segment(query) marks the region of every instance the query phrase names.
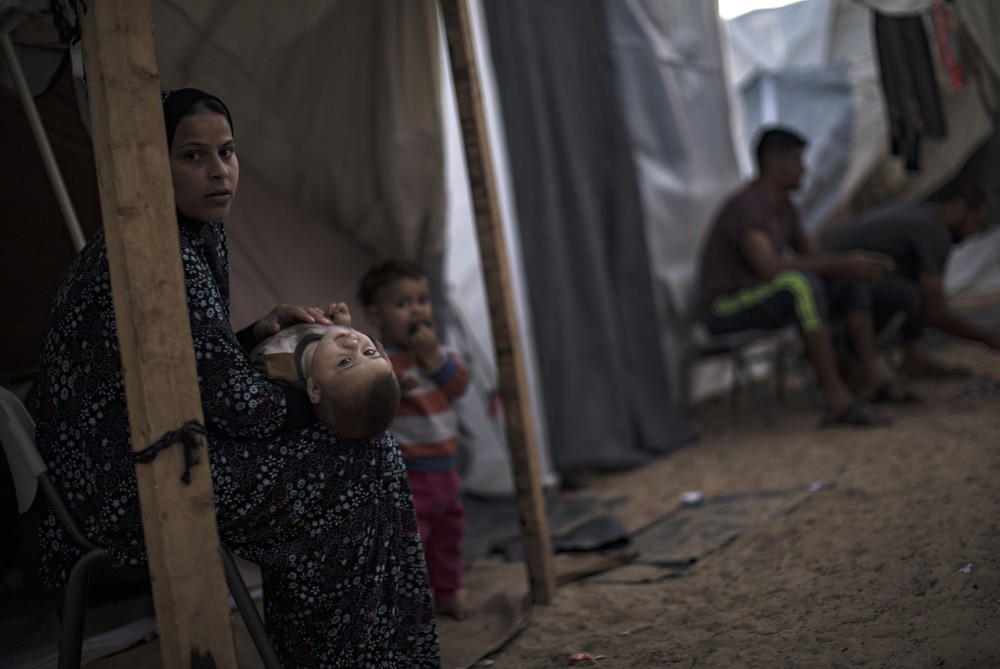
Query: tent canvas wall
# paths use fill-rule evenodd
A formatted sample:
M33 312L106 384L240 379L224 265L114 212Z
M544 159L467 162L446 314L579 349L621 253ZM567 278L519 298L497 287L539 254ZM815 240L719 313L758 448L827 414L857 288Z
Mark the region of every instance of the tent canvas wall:
M333 299L349 301L357 324L367 326L354 292L361 275L376 260L391 256L419 259L439 269L448 233L463 247L449 255L447 284L463 287L448 301L470 300L470 333L461 339L478 375L475 382L478 394L464 399L468 439L476 442L466 458L469 491L505 495L514 491L502 432L502 416L495 411L496 379L485 302L454 105L447 71L435 2L344 2L298 4L275 17L270 3L152 3L163 86L197 85L217 92L232 107L243 166L240 194L228 227L232 261L233 323L242 326L279 301L324 305ZM52 290L73 255L50 195L18 100L5 95L4 168L22 179L3 179L17 188L5 200L5 235L15 243L5 244L4 285L29 288L5 293L5 313L27 313L17 331L4 329L4 375L30 379ZM39 52L58 54L38 67L39 93L54 79L54 93L38 99L56 145L56 151L89 235L99 224L90 140L79 121L64 51L45 17L19 27L15 34L23 55L25 41L44 44ZM554 482L545 451L541 453L547 481ZM454 224L445 227L446 197Z
M759 10L727 21L728 57L743 117L733 128L745 173L749 171L749 146L754 129L763 123L783 122L799 129L812 141L805 155L809 174L800 196L807 227L816 234L864 208L894 198L927 197L966 167L975 152L989 145L996 132L1000 73L995 36L1000 28L1000 10L995 3L978 0L952 3L935 0L890 1L858 3L847 0L810 0L776 8ZM886 46L876 30L876 13L884 19L914 20L922 26L929 59L921 75L940 95L944 132L937 137L925 131L915 156L916 166L907 167L907 155L895 155L890 151L892 134L879 45ZM1000 208L997 177L984 172L989 162L981 158L975 174L993 203L994 221ZM961 85L942 59L949 55L956 57Z
M663 452L694 436L676 405L675 363L668 301L692 268L701 234L718 202L747 172L747 137L727 82L747 82L749 73L781 79L803 62L843 74L833 92L849 91L851 116L814 149L837 149L846 163L835 198L820 211L844 211L889 195L923 194L954 173L992 131L989 83L997 72L997 8L985 0L954 3L962 34L976 47L962 52L975 83L945 103L952 127L968 132L925 143L927 165L941 168L907 175L888 157L884 119L871 36L871 7L926 12L931 3L813 0L748 16L744 23L769 26L770 39L740 38L734 21L723 34L712 4L693 0L546 0L542 2L472 2L500 188L515 276L546 472L551 482L555 468L634 463L646 443ZM363 269L380 256L403 253L442 267L442 282L465 330L461 341L469 350L492 351L472 231L453 104L448 95L440 29L433 1L396 0L295 3L277 12L271 2L155 0L153 10L163 84L194 84L216 90L233 108L245 177L231 223L234 323L242 325L280 300L319 304L346 297L364 324L352 292ZM4 93L0 107L3 199L4 376L29 376L53 287L72 256L16 100ZM65 77L41 77L39 100L87 233L98 226L89 142L77 117L71 82ZM509 492L509 482L495 476L504 462L501 422L490 403L492 363L487 354L477 360L483 380L477 420L490 458L477 488L488 494ZM631 354L601 355L616 328L637 328L647 332L629 334L646 354L640 373ZM779 12L793 12L800 31L804 12L823 19L804 40L775 37ZM52 37L22 27L15 35L23 53L31 42L52 61ZM728 60L729 47L757 46L748 59ZM804 42L814 48L805 56L786 44ZM587 425L617 425L609 431L578 429ZM765 49L784 44L783 61Z
M152 3L163 86L197 85L216 91L232 106L244 169L241 194L230 221L234 323L241 326L279 300L323 304L333 297L348 299L362 325L364 320L352 297L360 272L377 257L399 253L436 264L445 248L445 216L458 210L445 204L463 196L465 183L445 185L445 142L440 118L454 112L441 106L440 34L434 3L345 0L335 3L299 3L277 14L270 3L184 2L165 0ZM633 380L646 375L663 389L635 395L635 403L647 406L642 414L627 405L593 406L585 417L591 426L621 422L611 441L595 440L589 435L546 435L544 419L538 422L542 446L554 443L582 465L622 466L618 453L635 449L630 425L638 416L674 413L681 428L644 427L646 441L659 441L658 449L691 437L662 382L664 364L660 361L633 372ZM581 386L568 385L568 390L548 391L561 404L536 411L536 416L575 425L564 416ZM40 213L28 199L11 218L30 222L31 229L59 229L55 212ZM640 272L640 284L620 290L650 290L645 256L638 265L631 256L619 259L619 266ZM510 489L491 466L489 479L468 488L491 493ZM575 359L565 370L582 369L598 377L606 361ZM34 304L46 305L60 270L54 270ZM40 307L26 341L38 341L46 307ZM86 137L75 140L82 153L75 169L88 172ZM454 258L474 257L473 248L456 249L448 256L454 273ZM633 230L641 233L640 209L631 198ZM548 386L564 382L564 370L556 366ZM531 333L530 313L524 308L525 337ZM638 250L644 246L637 235L624 238ZM529 368L537 385L541 385L537 363ZM473 458L487 451L478 444L469 449ZM622 143L622 164L628 167L628 146ZM496 415L487 413L487 428L496 428ZM454 228L471 223L458 213ZM588 454L605 450L604 462ZM660 360L653 335L651 355ZM615 109L609 88L607 110ZM56 265L68 265L70 251ZM461 278L462 289L476 284ZM73 171L73 161L65 161L66 172ZM546 338L536 332L530 343ZM484 313L481 302L471 312ZM502 434L491 439L501 446ZM481 319L471 321L482 331ZM490 350L481 340L477 349Z

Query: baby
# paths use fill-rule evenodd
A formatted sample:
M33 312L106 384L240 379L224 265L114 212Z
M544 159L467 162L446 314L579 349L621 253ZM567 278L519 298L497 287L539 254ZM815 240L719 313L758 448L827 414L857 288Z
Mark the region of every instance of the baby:
M399 386L390 361L378 342L351 327L351 317L346 303L336 303L328 314L334 325L300 323L285 328L265 339L250 352L250 359L255 368L277 382L285 383L305 391L319 418L335 436L352 439L366 439L384 432L393 419L400 401Z

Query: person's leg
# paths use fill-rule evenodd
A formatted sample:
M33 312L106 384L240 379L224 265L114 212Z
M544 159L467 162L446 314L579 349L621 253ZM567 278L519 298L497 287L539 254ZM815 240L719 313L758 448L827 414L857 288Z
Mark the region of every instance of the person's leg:
M890 382L890 376L881 363L878 357L875 346L875 329L874 322L871 312L867 310L856 310L848 313L843 319L848 338L862 374L858 380L858 390L862 397L869 398L885 384Z
M416 514L421 543L425 548L426 555L426 545L433 535L440 513L440 505L433 480L430 473L412 470L407 470L407 477L413 500L414 509ZM431 570L430 562L427 563L428 571Z
M828 329L825 327L802 332L802 336L805 346L807 355L813 365L817 383L824 406L824 412L827 419L834 419L855 402L854 396L844 381L837 366L836 354Z
M971 371L963 367L948 367L934 356L923 341L924 323L922 316L919 283L896 274L890 274L876 285L873 295L873 304L888 312L891 308L906 316L899 329L899 335L902 342L902 360L900 366L900 371L910 376L953 377L962 377L971 375Z
M826 278L824 282L829 300L831 316L842 320L850 348L859 369L856 381L856 389L862 397L869 398L889 381L889 375L878 359L875 344L875 323L872 311L872 286L860 286L842 278Z
M718 299L714 305L712 317L706 324L712 333L722 333L754 328L775 329L796 322L800 327L807 354L814 368L827 420L836 419L856 401L839 372L836 355L826 322L827 314L826 297L823 282L815 275L809 272L787 271L778 274L771 280Z
M458 603L453 601L461 585L462 556L460 542L464 532L464 510L460 498L460 479L454 470L427 472L409 470L408 475L420 528L421 540L436 611L457 616L461 611L451 609Z
M427 575L434 601L438 601L438 589L441 578L442 566L438 561L436 547L440 540L438 534L442 516L448 501L444 496L440 484L441 472L426 472L407 470L406 474L410 484L410 490L413 495L413 506L417 514L417 523L420 528L420 543L424 553L424 560L427 565Z
M884 276L871 287L871 310L873 316L877 341L885 342L898 333L904 340L921 337L922 323L919 315L921 302L918 283L897 273L890 273ZM896 324L895 331L889 331L892 324Z
M875 312L879 314L884 326L893 319L895 314L912 314L917 306L912 302L913 296L908 290L904 278L893 275L885 278L873 286L859 286L842 279L833 279L826 282L831 305L831 313L843 321L849 342L860 373L856 383L859 395L873 402L916 402L919 398L907 391L897 388L892 381L892 375L877 354Z
M438 473L438 489L443 506L431 540L424 544L428 563L434 565L434 570L431 574L431 583L433 587L436 611L457 618L465 618L467 611L458 595L462 585L463 564L462 545L466 525L464 508L460 494L460 478L455 470Z

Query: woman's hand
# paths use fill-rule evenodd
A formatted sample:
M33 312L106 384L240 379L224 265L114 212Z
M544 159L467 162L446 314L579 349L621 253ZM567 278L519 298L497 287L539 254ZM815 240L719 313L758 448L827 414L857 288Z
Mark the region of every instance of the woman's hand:
M326 325L334 324L332 320L318 307L306 307L288 304L279 304L264 317L256 322L253 329L254 336L258 342L292 324L300 322L309 323L318 323Z

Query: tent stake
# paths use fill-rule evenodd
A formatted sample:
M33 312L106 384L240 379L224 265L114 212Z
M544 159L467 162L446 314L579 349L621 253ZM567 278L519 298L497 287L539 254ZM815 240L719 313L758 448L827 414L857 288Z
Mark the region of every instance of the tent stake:
M466 161L496 352L500 384L515 483L526 565L533 601L546 606L554 600L556 585L552 560L552 549L545 509L537 450L517 318L511 286L506 246L502 228L473 41L466 0L440 0L464 144Z

